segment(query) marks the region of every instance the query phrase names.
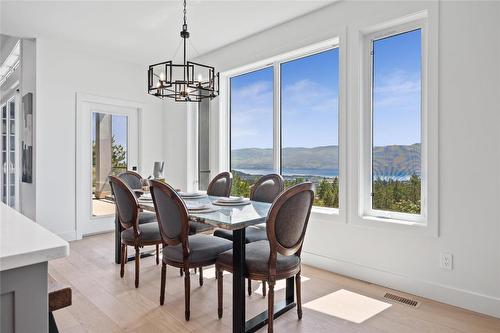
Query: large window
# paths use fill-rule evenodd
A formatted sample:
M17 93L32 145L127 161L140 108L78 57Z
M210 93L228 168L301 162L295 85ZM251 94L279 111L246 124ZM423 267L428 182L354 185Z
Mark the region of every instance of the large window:
M230 78L230 162L234 177L232 195L249 196L251 186L260 176L274 172L282 172L287 187L305 181L313 182L316 189L315 206L339 208L339 167L338 126L339 112L338 108L339 90L339 53L337 47L317 53L297 58L274 62L272 66Z
M231 169L233 173L233 183L232 194L248 197L250 193L250 186L254 184L260 176L274 172L273 149L273 67L266 68L232 77L230 81L231 96L230 101L230 121Z
M368 175L371 193L367 193L368 213L376 216L396 218L413 215L416 221L423 211L422 189L423 185L422 176L422 54L422 29L418 26L404 29L381 37L375 36L369 39L370 47L371 78L370 82L371 138L371 146L370 150L371 166Z
M281 134L282 138L281 161L281 170L287 186L307 180L312 181L316 186L315 206L339 207L339 184L338 179L339 171L338 126L338 93L339 53L337 48L319 53L287 62L281 64Z

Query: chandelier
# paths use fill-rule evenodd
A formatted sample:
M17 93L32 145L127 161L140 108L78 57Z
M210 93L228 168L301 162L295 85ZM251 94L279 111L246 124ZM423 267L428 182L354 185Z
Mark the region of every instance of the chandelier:
M186 17L186 0L183 0L183 23L180 35L183 40L183 64L175 64L171 61L154 64L149 66L148 73L148 94L161 98L171 98L178 102L198 102L207 98L211 99L219 95L219 73L215 73L215 68L213 67L189 61L187 61L187 54L186 43L190 35L187 28Z

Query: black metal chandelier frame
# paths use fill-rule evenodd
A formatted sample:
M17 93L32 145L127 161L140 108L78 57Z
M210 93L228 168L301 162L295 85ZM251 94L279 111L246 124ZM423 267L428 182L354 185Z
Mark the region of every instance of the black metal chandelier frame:
M183 45L184 51L182 64L175 64L171 61L168 61L150 65L148 71L148 93L159 98L171 98L178 102L198 102L206 98L211 99L219 95L219 73L216 73L214 67L205 65L187 60L187 40L190 35L187 28L186 11L186 0L183 1L184 9L184 21L180 35L183 40ZM181 78L176 78L180 71L182 72Z

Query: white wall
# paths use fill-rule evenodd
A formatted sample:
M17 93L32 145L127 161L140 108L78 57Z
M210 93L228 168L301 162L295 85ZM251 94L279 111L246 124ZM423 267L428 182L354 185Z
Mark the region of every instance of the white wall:
M188 143L187 132L187 122L188 118L187 107L186 103L177 103L166 99L163 106L165 115L164 122L165 148L164 154L165 158L165 178L167 182L176 188L186 190L187 186L187 148Z
M20 181L20 212L31 219L36 219L36 168L37 164L36 157L36 111L36 67L36 43L34 39L22 39L21 49L22 51L22 58L21 69L22 73L21 80L21 98L29 93L33 93L33 121L33 155L32 168L33 172L32 177L32 183L27 183ZM20 133L21 137L21 140L24 140L24 133ZM22 144L20 144L20 153L22 156ZM21 122L19 128L22 130L23 126ZM22 165L20 171L22 175ZM24 107L22 103L21 101L21 107ZM22 114L20 111L20 118Z
M201 62L209 63L222 72L333 37L340 31L347 30L348 68L356 66L360 56L349 52L358 49L359 30L428 8L439 14L439 223L440 234L438 238L419 236L407 233L350 224L350 215L345 224L313 219L308 230L303 258L305 262L344 274L492 315L500 317L500 211L497 206L500 201L500 111L500 47L498 41L500 30L500 2L456 2L446 1L439 4L422 2L341 2L255 35L196 59ZM217 141L220 123L218 105L219 101L215 100L211 105L212 119L212 140ZM439 268L439 256L442 251L454 254L454 269L450 272ZM215 142L211 152L213 172L223 168L219 163L219 142ZM352 108L352 92L348 91L348 114L360 111ZM171 147L170 155L182 154L186 147ZM167 123L186 120L167 114ZM356 78L348 75L349 87L356 87Z
M151 175L154 161L164 160L163 110L161 101L146 94L146 69L136 65L122 62L99 55L99 51L50 39L38 38L37 43L37 98L36 159L37 163L36 176L37 181L36 198L37 205L36 221L50 230L68 239L75 238L75 213L76 209L75 194L75 136L76 122L75 113L77 92L145 103L141 118L141 138L140 155L142 159L140 172L145 175Z

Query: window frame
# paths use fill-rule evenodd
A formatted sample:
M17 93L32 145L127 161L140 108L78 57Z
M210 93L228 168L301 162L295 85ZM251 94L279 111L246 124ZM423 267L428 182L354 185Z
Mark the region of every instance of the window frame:
M398 223L404 225L429 226L428 189L429 180L428 176L429 168L428 160L429 134L429 88L428 75L429 71L428 24L426 17L417 17L405 22L398 22L390 24L363 34L362 39L363 46L362 51L362 88L363 92L361 96L362 102L361 153L360 174L359 215L369 222L377 221L381 222ZM373 42L412 31L421 29L421 108L420 112L421 128L421 214L415 214L372 209L372 197L373 127L373 56Z
M333 38L267 59L245 66L221 73L221 79L225 88L222 92L224 102L220 104L223 116L226 111L226 142L227 146L226 153L227 162L223 164L227 165L227 170L231 170L231 78L270 67L273 67L273 169L278 175L282 173L282 133L281 86L281 65L288 62L317 54L337 48L339 53L338 112L338 135L339 157L339 208L313 206L312 213L316 219L330 221L332 218L337 221L346 222L346 214L347 180L345 171L347 167L346 144L346 114L345 85L346 81L345 48L342 44L345 40L345 31Z

